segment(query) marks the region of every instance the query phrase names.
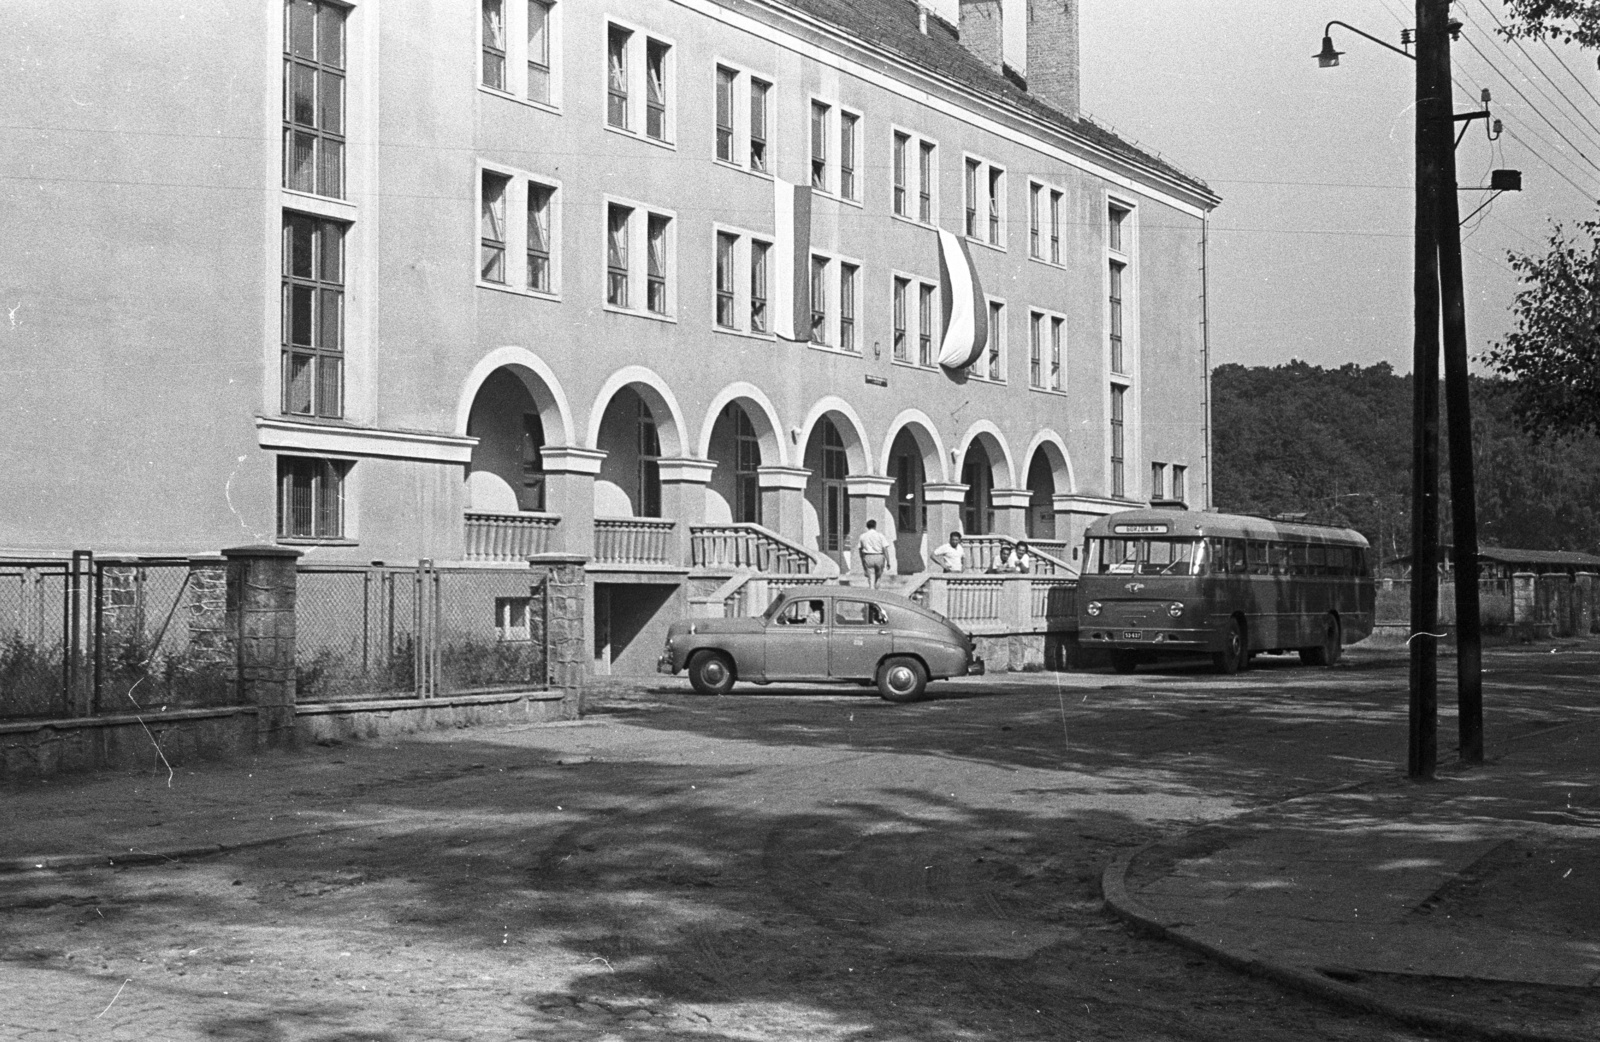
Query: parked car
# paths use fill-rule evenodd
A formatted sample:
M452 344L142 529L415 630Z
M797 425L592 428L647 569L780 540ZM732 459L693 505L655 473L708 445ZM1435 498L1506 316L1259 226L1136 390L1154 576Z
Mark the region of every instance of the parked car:
M671 625L657 671L670 675L685 670L694 689L704 694L725 694L737 680L763 684L779 681L875 683L884 700L907 703L922 697L928 680L982 674L985 668L970 636L945 617L898 595L867 588L817 585L790 589L778 596L761 617L680 620Z

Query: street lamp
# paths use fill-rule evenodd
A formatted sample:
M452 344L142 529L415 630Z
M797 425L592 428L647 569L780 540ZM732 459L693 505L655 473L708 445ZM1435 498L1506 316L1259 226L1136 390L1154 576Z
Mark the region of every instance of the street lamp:
M1320 68L1331 68L1339 65L1339 57L1344 53L1335 49L1331 37L1331 28L1337 25L1368 40L1415 61L1416 57L1407 50L1412 41L1410 29L1401 29L1401 39L1402 47L1398 48L1347 23L1333 19L1326 24L1321 50L1316 56ZM1458 29L1460 23L1454 23Z
M1411 637L1409 774L1416 778L1431 778L1437 759L1437 625L1439 365L1441 316L1444 336L1456 574L1459 750L1463 762L1482 762L1481 642L1477 582L1477 540L1463 282L1453 132L1453 123L1490 118L1487 111L1456 114L1453 109L1450 66L1450 40L1458 36L1462 23L1449 18L1450 0L1417 0L1416 54L1395 47L1342 22L1328 22L1318 59L1319 67L1337 66L1339 54L1332 46L1331 27L1336 24L1417 62L1416 197L1413 373L1414 395Z

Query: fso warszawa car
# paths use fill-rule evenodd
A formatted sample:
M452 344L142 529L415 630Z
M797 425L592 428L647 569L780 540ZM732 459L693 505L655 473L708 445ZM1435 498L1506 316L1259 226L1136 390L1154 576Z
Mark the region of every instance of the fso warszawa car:
M884 700L907 703L923 696L928 680L983 674L985 668L970 636L945 617L900 596L875 589L819 585L789 589L777 597L761 617L677 620L670 628L657 670L673 675L685 670L694 689L703 694L726 694L737 680L763 684L780 681L820 682L835 681L875 684Z

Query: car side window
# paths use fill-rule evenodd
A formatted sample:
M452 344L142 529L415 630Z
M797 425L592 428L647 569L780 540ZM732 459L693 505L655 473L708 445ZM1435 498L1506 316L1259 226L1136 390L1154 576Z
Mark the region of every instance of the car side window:
M825 601L821 599L800 599L787 603L776 619L779 625L826 625L826 608Z
M886 616L878 605L866 601L838 600L835 607L835 625L840 626L857 626L882 625L886 623Z

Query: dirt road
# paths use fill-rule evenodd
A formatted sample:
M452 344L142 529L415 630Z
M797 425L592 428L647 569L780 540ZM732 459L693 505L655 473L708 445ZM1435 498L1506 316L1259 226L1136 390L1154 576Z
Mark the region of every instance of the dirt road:
M933 702L896 707L850 689L764 689L705 700L673 681L602 697L579 725L452 733L390 745L325 748L228 767L262 779L263 799L367 825L189 862L1 877L0 1038L283 1040L543 1039L952 1040L1096 1039L1365 1040L1421 1038L1385 1021L1328 1008L1131 933L1102 910L1098 874L1123 850L1294 795L1399 772L1405 761L1406 673L1400 654L1355 650L1340 668L1319 671L1271 660L1234 679L1192 668L1134 674L1030 674L941 686ZM1489 746L1597 707L1594 653L1537 656L1510 649L1488 656ZM212 768L176 776L127 775L127 814L169 815L208 795Z

